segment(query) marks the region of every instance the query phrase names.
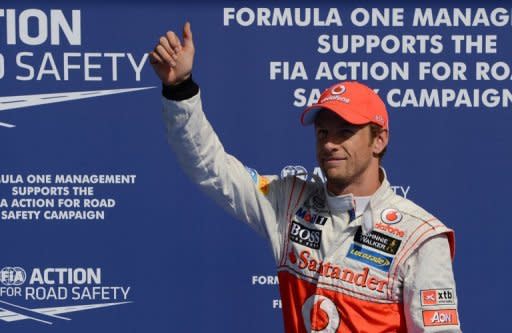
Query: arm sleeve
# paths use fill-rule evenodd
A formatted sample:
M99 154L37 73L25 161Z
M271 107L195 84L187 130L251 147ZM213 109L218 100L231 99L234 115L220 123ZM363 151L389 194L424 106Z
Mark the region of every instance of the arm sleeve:
M275 176L271 177L264 177L257 174L254 170L246 168L243 164L234 157L226 153L222 144L203 113L200 91L191 97L181 94L179 100L167 99L173 97L166 94L164 87L163 108L163 114L167 129L167 135L169 143L176 154L178 161L185 173L222 207L239 219L245 221L254 229L271 240L271 244L280 244L283 226L279 226L276 217L280 208L278 204L284 185L284 181ZM273 246L275 252L279 246Z
M457 308L457 299L448 239L445 234L440 234L429 239L419 246L413 254L407 259L406 264L403 288L404 302L404 310L409 333L430 332L457 333L461 332Z

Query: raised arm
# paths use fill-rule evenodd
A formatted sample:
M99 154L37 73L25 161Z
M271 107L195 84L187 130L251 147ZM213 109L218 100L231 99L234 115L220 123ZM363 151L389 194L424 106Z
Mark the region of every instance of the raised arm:
M159 42L151 53L151 63L156 73L163 83L163 105L169 143L173 149L182 168L196 184L222 207L270 239L272 244L281 244L285 226L278 223L279 205L285 192L286 182L276 177L262 177L253 170L246 168L238 159L227 153L203 112L199 88L191 77L194 55L194 46L190 24L184 26L182 43L173 31L160 38ZM280 256L280 246L273 246L276 258Z

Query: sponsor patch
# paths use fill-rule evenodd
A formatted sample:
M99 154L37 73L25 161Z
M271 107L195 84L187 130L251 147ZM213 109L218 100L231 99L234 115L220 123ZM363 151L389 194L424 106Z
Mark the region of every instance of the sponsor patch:
M423 306L442 305L451 305L455 304L455 294L452 288L445 288L443 289L437 289L421 290L421 303Z
M384 293L388 282L387 278L381 279L371 271L369 267L362 267L362 269L352 269L347 267L343 267L331 262L318 259L308 250L304 250L297 254L293 250L288 253L288 257L291 264L295 266L305 274L310 276L312 273L316 276L325 277L337 280L341 282L362 288L366 288L373 292Z
M329 218L325 216L318 214L314 213L309 209L304 207L300 207L297 211L296 214L296 218L300 220L302 220L306 222L323 226L327 221Z
M402 219L402 215L398 210L391 208L387 208L389 209L384 209L381 213L381 219L384 223L389 224L394 224L399 223Z
M387 224L381 223L376 223L375 226L375 228L389 233L399 237L402 238L404 237L405 233L406 232L398 228L391 226Z
M362 247L362 246L353 243L349 249L347 256L348 257L354 260L359 261L374 267L385 272L388 272L392 262L393 258L389 257Z
M260 176L256 170L248 167L245 167L251 178L254 184L256 184L259 190L264 194L268 194L270 181L267 177L261 176Z
M294 242L308 247L314 249L320 249L321 236L322 232L320 230L312 229L306 227L295 221L292 221L292 224L290 232L290 239Z
M255 184L258 184L258 175L257 171L251 168L247 167L245 167L247 171L251 177L251 178Z
M458 325L458 317L456 309L439 309L435 310L423 310L423 320L424 326L439 326Z
M367 246L387 253L392 255L396 254L401 243L401 240L383 234L376 231L372 231L366 235L362 233L362 229L363 228L359 227L355 234L354 241Z
M258 188L263 194L267 195L269 190L269 184L270 182L268 178L264 176L259 176Z

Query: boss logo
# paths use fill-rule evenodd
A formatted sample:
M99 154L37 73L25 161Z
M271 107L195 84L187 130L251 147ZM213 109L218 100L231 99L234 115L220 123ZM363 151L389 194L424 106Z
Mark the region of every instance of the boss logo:
M290 239L294 242L308 247L314 249L319 249L321 240L321 230L309 229L294 221L293 220L290 232Z

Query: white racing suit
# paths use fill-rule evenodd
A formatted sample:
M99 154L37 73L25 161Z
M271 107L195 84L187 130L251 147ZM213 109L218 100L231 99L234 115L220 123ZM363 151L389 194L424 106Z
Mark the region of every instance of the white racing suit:
M305 181L295 177L261 176L227 153L203 113L200 95L199 91L193 96L176 101L163 98L164 114L168 132L168 139L184 171L215 201L240 220L244 221L270 241L277 267L286 333L309 332L386 332L460 332L457 308L457 300L451 260L453 256L453 232L430 214L410 201L397 195L392 191L384 173L382 184L360 216L354 215L354 200L349 196L339 198L328 196L322 181Z

